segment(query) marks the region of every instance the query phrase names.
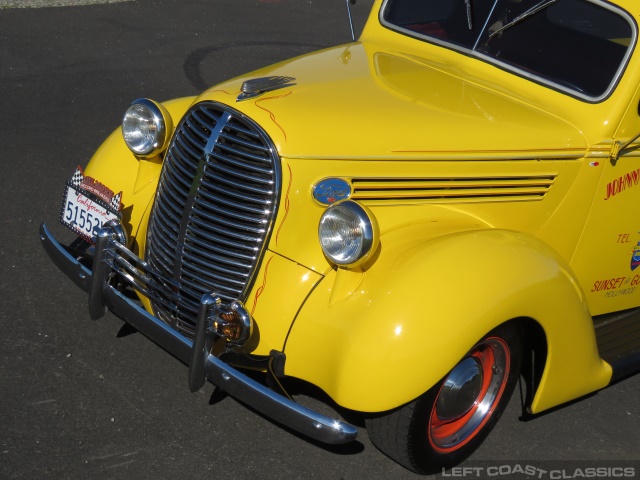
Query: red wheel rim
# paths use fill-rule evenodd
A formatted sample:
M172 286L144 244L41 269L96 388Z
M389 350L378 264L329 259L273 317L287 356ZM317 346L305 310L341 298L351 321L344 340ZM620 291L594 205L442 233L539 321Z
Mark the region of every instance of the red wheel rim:
M434 450L441 453L450 453L464 446L480 432L493 413L503 395L509 377L510 361L509 347L505 341L497 337L490 337L479 344L450 372L439 391L429 419L428 432L429 441Z

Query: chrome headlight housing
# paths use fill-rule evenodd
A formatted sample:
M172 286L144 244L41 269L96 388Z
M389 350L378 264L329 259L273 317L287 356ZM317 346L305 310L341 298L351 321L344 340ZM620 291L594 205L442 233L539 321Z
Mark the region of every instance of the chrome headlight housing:
M346 200L331 205L322 215L319 226L319 237L323 253L334 263L341 266L357 267L361 265L376 251L379 241L378 225L374 215L367 208L352 200Z
M122 131L125 142L131 151L136 155L145 158L155 156L166 148L169 142L173 129L173 124L171 116L164 107L160 104L148 99L138 99L133 102L124 115L122 123Z

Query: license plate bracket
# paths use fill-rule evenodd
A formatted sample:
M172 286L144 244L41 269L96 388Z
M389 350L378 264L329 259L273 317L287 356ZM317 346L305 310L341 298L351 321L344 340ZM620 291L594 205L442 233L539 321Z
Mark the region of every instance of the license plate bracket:
M95 243L95 237L99 229L108 221L121 219L121 212L108 202L93 193L70 181L65 183L65 189L61 208L60 219L61 223L75 233L91 243Z

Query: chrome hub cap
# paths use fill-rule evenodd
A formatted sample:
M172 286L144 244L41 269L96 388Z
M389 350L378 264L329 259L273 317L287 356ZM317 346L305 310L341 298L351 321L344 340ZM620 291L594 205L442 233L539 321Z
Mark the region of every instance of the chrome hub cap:
M454 368L445 381L437 400L436 407L436 415L442 420L451 420L459 417L471 409L474 405L482 387L482 371L481 366L475 358L471 357L467 357Z
M437 398L429 420L429 439L434 449L442 453L447 453L462 447L480 431L493 412L503 394L509 375L510 356L508 345L501 338L491 337L476 346L461 362L457 364L444 381Z

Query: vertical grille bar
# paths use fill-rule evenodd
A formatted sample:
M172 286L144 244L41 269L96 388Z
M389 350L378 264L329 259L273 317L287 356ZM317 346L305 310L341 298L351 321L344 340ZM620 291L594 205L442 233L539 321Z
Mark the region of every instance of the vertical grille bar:
M280 187L280 164L271 140L259 126L247 117L225 106L212 102L195 104L187 113L177 128L165 158L153 211L150 218L147 242L146 261L160 276L173 279L171 292L153 291L152 305L157 315L187 336L193 336L198 302L204 293L216 292L225 301L244 299L250 287L269 235L277 207ZM170 309L165 305L177 305Z

